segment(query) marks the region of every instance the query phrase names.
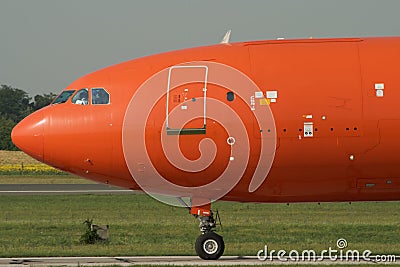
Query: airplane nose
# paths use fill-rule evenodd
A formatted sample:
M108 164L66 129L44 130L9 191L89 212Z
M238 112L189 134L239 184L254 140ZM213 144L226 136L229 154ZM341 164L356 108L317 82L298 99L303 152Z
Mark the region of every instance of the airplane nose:
M47 118L45 109L39 110L31 114L18 123L13 129L11 135L12 141L16 146L27 154L36 159L40 161L44 161L44 128L47 121Z

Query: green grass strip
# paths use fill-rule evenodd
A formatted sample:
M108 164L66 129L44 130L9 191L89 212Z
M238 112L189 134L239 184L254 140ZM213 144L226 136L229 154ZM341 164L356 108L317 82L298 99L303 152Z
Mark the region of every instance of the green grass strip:
M185 209L168 206L142 194L136 195L77 195L55 196L0 196L0 257L55 256L103 256L194 255L194 242L199 234L198 223ZM377 203L355 203L351 205L343 203L329 204L295 204L290 206L279 204L255 204L218 202L213 205L213 209L218 209L222 219L223 229L218 231L224 238L226 245L225 255L254 255L267 244L270 249L289 251L294 248L299 251L307 249L318 251L331 247L335 248L337 239L346 238L349 249L370 250L375 254L400 254L399 202ZM79 240L84 231L83 221L92 218L96 224L110 224L110 240L108 244L80 245Z

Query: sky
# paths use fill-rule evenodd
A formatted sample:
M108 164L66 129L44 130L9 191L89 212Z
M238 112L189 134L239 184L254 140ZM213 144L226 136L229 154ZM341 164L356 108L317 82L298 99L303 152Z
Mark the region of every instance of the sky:
M49 92L58 93L76 79L98 69L135 58L167 51L219 43L227 30L232 30L231 42L283 38L390 36L400 35L400 0L219 0L67 0L0 0L0 83L24 90L32 96Z

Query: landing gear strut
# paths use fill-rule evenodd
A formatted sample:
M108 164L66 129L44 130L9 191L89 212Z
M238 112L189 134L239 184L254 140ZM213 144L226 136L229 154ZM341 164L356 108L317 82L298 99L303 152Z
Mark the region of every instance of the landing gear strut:
M222 236L221 236L214 232L216 226L216 222L214 218L212 210L206 210L192 207L191 212L200 222L199 227L202 234L198 237L195 244L195 248L197 255L201 258L205 260L217 260L223 254L225 246ZM217 217L219 220L219 216L217 212Z

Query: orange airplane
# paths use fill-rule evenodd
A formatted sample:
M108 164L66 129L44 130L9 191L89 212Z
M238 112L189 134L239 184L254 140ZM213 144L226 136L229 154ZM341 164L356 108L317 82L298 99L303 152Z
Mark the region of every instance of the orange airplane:
M380 201L400 200L400 159L397 154L400 150L400 107L400 77L396 70L400 59L400 38L361 38L280 40L228 43L229 36L220 44L165 53L128 61L93 72L73 82L48 106L28 116L13 129L12 140L22 150L34 158L64 171L103 183L144 191L163 201L168 201L161 196L173 196L190 209L190 213L199 218L201 234L195 242L196 253L203 259L218 259L224 252L223 238L214 232L216 222L210 203L218 199L226 201L284 203L297 202Z

